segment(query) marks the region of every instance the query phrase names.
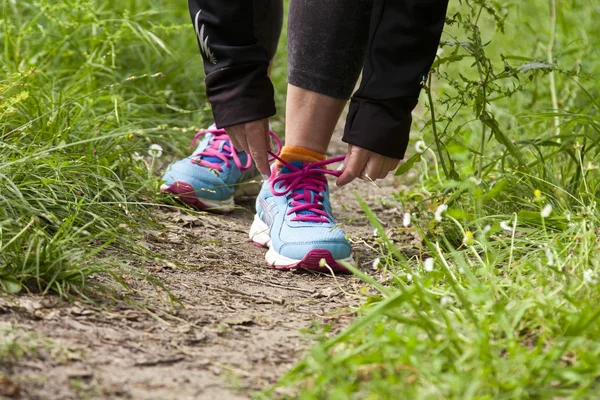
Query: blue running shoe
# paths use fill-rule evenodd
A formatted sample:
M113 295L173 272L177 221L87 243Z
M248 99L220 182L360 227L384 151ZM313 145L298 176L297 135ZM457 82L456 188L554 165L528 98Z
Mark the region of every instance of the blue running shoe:
M350 244L342 230L337 226L332 213L326 174L339 176L340 172L322 168L328 164L341 161L346 157L342 156L331 159L312 163L298 161L290 163L280 160L283 166L275 167L269 180L264 183L258 196L256 206L257 212L249 234L251 240L257 245L268 248L266 259L269 266L280 270L299 269L327 272L331 269L338 272L348 272L339 261L354 264Z
M172 163L164 173L161 191L176 195L181 201L201 210L224 212L232 211L235 207L234 198L253 197L257 195L260 190L262 178L259 172L256 168L250 155L242 151L238 153L231 143L225 130L218 129L213 125L208 129L197 133L190 147L194 147L199 139L202 138L193 154L186 158ZM274 133L270 132L280 148L281 143Z

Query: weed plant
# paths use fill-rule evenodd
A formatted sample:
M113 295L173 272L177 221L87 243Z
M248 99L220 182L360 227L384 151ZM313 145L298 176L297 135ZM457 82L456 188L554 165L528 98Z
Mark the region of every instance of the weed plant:
M4 0L2 4L0 38L3 48L0 58L0 289L12 293L28 290L45 292L49 290L63 294L84 289L90 274L107 274L123 284L122 274L143 274L143 270L128 267L129 261L147 255L144 249L134 244L140 229L150 223L150 205L156 202L157 171L161 164L160 156L174 154L206 120L206 104L202 94L203 86L199 71L201 65L186 5L156 0L95 1L81 0L62 2L44 0L24 1Z
M395 197L405 214L396 230L414 232L423 244L418 256L409 258L386 234L375 215L363 204L364 211L377 230L380 258L374 264L386 284L380 284L360 270L353 271L380 294L366 298L358 319L345 331L318 344L278 385L292 387L300 399L439 399L598 398L600 370L599 274L598 147L600 136L600 112L598 79L600 39L596 22L600 9L596 3L576 1L539 1L494 3L482 0L464 0L451 5L446 32L422 99L427 108L416 124L422 133L415 136L415 153L396 173L404 178L411 167L419 175L415 185Z

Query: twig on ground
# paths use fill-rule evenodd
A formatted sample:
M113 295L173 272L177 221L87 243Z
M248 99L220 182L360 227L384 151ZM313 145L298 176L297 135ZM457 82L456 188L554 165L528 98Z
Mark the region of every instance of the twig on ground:
M139 362L135 363L134 366L139 367L148 367L160 365L172 365L176 363L178 363L185 360L185 357L175 357L159 359L147 361Z

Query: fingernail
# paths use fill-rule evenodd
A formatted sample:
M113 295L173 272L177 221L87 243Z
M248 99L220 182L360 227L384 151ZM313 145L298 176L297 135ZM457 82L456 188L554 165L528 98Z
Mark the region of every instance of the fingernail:
M341 163L340 166L335 170L337 171L341 171L343 170L345 165L343 164L345 163Z
M264 181L265 181L269 180L270 176L271 175L263 174L262 175Z

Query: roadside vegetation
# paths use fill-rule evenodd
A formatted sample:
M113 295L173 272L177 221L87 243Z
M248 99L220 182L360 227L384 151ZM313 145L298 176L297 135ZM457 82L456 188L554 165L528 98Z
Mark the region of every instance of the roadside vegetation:
M599 213L600 165L600 33L597 26L600 5L579 0L509 1L462 0L451 4L445 35L415 118L412 152L396 175L408 187L396 194L397 207L403 210L394 229L385 228L365 205L365 213L377 231L376 247L380 254L372 274L353 271L379 294L366 297L353 325L336 335L323 334L308 354L277 386L257 396L269 399L277 388L293 389L302 399L389 399L596 398L600 373L600 298ZM13 294L31 292L87 295L104 287L89 276L102 276L127 287L125 277L133 275L161 284L131 261L155 257L136 242L142 229L153 226L152 205L169 203L157 193L159 172L166 160L186 153L191 134L210 123L210 111L203 96L201 64L185 3L160 0L76 0L69 2L4 0L0 17L0 177L0 291ZM285 84L285 52L282 47L273 75L281 111ZM398 231L413 231L423 245L417 251L394 239ZM1 355L22 351L8 341Z
M317 344L308 356L280 383L301 390L299 398L358 399L438 399L597 398L600 372L599 245L599 167L600 121L599 64L600 39L596 23L600 8L588 2L570 1L493 2L468 0L451 4L448 23L433 71L421 100L426 107L416 121L413 156L397 172L403 180L411 167L417 178L395 197L404 214L392 230L383 228L375 215L364 206L365 212L377 230L380 256L373 266L381 278L377 281L358 270L354 272L380 293L366 298L359 317L350 328ZM394 231L413 230L423 243L418 256L406 257L415 250L393 241Z
M104 275L125 285L123 274L150 277L141 270L129 267L127 261L146 257L146 250L136 244L138 229L151 223L150 205L158 201L156 193L160 160L184 147L190 135L208 119L199 71L201 67L193 34L189 27L185 6L154 0L56 2L44 0L21 2L3 1L0 34L3 50L0 56L0 284L3 290L12 293L28 291L67 294L82 291L91 282L85 278L91 274Z

